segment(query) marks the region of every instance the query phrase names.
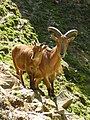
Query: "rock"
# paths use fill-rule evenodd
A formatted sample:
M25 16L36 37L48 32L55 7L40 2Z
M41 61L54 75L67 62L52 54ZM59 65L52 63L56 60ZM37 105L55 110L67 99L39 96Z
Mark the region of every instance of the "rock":
M68 99L64 101L62 107L66 109L71 105L73 99Z
M16 108L12 113L12 120L28 120L28 114L26 112L17 110Z
M56 120L62 120L62 116L64 113L64 109L62 107L60 110L56 110L54 107L51 111L52 115L52 118Z
M13 87L14 83L14 81L12 81L9 75L5 75L4 73L0 73L0 86L5 89L9 89Z
M63 120L78 120L79 118L80 117L74 114L76 113L69 113L68 111L64 110L64 112L63 117L62 115Z
M63 108L59 108L58 111L58 113L62 115L63 113L64 115L64 109Z
M0 83L0 119L5 120L37 120L35 119L42 120L77 120L84 120L84 118L81 119L77 116L72 113L67 112L65 109L67 109L70 105L71 104L73 99L71 98L72 96L66 91L61 91L61 92L57 97L50 99L49 97L43 96L41 95L39 91L34 92L32 89L30 89L22 88L19 83L17 79L13 76L11 74L6 66L0 68L1 70L0 75L1 73L0 80L1 80ZM76 94L76 98L77 96L84 104L84 101L81 97L81 100L79 95L78 97Z
M52 113L50 112L43 112L42 114L51 118L52 118Z
M49 108L44 104L43 105L43 111L45 112L49 112Z
M56 108L56 106L55 102L50 99L45 98L43 101L43 104L44 102L47 106Z
M10 102L9 102L7 97L5 96L0 96L0 109L6 110L5 109L9 110L10 108Z
M26 102L24 102L24 110L22 110L28 112L29 111L33 111L31 104L30 104Z
M37 112L43 112L43 108L42 103L39 102L35 110Z
M0 86L0 94L5 95L7 94L5 90Z
M68 92L65 90L61 92L57 97L57 108L60 109L62 107L66 109L71 105L73 98L72 100L72 96L70 96Z
M5 111L1 110L0 113L0 120L8 120L8 118L5 112L7 111L3 110Z
M81 118L77 119L79 120L85 120L85 118L83 117Z
M31 105L34 111L39 112L43 112L43 106L41 102L37 99L36 98L32 101Z
M2 88L7 89L11 89L13 86L18 84L18 79L15 79L17 78L13 76L10 72L10 68L5 64L1 62L0 63L0 86L2 86Z
M68 91L66 90L62 90L64 91L61 91L57 97L57 102L61 100L71 99L72 98L72 94Z
M24 88L16 92L19 94L21 95L19 96L23 96L22 97L25 102L27 102L31 103L33 100L35 95L32 89L28 89Z
M29 113L28 116L30 117L27 117L31 120L38 120L36 119L41 120L51 120L51 118L47 116L44 115L44 114L32 112L33 113Z
M9 97L9 101L13 107L17 108L18 107L23 107L24 105L24 101L21 99L13 95L10 95Z
M72 99L66 99L68 100L58 101L57 107L58 105L58 110L61 109L62 106L65 110L66 109L71 105L72 101Z
M53 113L52 118L52 119L57 120L62 120L62 119L61 115L57 113Z

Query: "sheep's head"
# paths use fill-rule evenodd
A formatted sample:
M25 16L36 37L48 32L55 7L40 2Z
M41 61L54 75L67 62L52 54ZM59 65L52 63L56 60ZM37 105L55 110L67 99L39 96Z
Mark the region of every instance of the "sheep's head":
M62 32L57 29L58 28L52 27L48 27L48 31L54 32L56 37L60 40L60 53L62 57L66 57L65 56L68 46L69 42L71 42L76 38L74 37L78 35L78 31L76 29L70 30L64 34L60 33Z
M33 50L31 58L33 61L40 62L40 61L42 57L42 53L44 49L46 49L47 46L46 45L34 43L33 46Z

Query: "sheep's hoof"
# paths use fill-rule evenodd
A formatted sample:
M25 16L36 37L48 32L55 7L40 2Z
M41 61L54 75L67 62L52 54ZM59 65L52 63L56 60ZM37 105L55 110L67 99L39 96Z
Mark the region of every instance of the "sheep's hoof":
M32 90L36 93L38 92L43 96L45 96L44 92L43 92L39 89L34 89Z
M39 93L43 96L45 96L44 92L39 89L38 88Z
M55 98L56 97L55 94L50 93L48 94L52 99L52 97Z
M54 93L53 93L48 90L48 96L53 97L55 97Z
M23 86L22 84L20 85L22 89L27 87L25 86Z

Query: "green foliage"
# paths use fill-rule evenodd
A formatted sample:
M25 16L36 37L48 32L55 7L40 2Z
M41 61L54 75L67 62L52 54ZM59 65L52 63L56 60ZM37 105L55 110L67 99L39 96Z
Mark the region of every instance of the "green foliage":
M5 15L7 10L6 10L5 6L1 5L3 6L0 6L0 16L4 16Z
M14 95L20 98L24 98L23 97L18 91L14 91L13 95Z
M71 105L71 113L72 111L81 117L84 115L85 117L87 113L86 112L87 109L86 106L85 107L82 103L78 102L76 103ZM80 110L83 109L83 111Z
M72 103L68 110L69 112L73 112L81 117L83 117L87 120L89 120L90 118L88 109L90 108L84 105L80 102L79 101L77 102L73 104Z
M15 4L9 0L5 0L1 2L3 3L1 4L0 5L0 17L1 15L0 20L0 60L7 63L11 65L12 64L11 59L11 51L12 47L16 45L17 44L23 44L21 43L27 44L31 44L31 41L36 40L38 43L38 40L35 32L33 27L31 25L28 20L24 19L21 18L21 15L16 5L17 4Z
M81 91L81 87L80 89L79 86L75 84L70 82L66 82L65 85L68 90L73 93L73 102L67 110L70 112L73 112L81 117L83 117L87 120L88 120L89 116L88 118L89 113L90 101L89 99L88 101L87 95L86 97L83 93L85 92Z

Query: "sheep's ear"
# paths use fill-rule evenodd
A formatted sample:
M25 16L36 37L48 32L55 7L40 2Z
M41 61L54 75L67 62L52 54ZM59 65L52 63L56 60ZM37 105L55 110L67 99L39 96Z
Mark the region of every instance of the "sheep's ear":
M42 48L42 49L46 49L47 47L47 45L43 45Z
M32 45L36 46L36 42L35 39L32 43Z
M42 46L46 45L46 42L42 42L44 43L40 43L40 46Z
M40 46L42 49L46 49L47 46L45 42L43 43L41 43Z
M34 53L32 53L31 60L34 60Z
M68 42L73 42L75 38L76 37L72 37L68 39Z

